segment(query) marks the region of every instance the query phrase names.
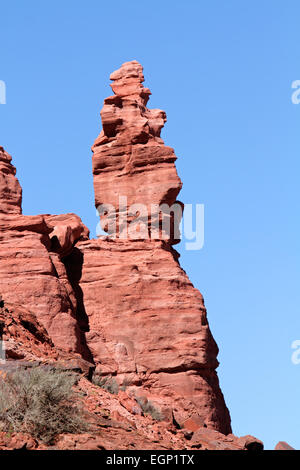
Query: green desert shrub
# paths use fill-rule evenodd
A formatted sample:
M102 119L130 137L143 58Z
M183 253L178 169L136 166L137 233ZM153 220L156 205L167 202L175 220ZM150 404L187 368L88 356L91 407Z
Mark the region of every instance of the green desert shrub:
M80 406L76 402L72 388L78 379L76 374L52 368L36 366L28 369L20 368L7 374L5 378L0 380L0 430L8 432L26 432L47 444L51 444L55 436L62 433L80 433L88 428Z
M119 390L119 385L115 378L111 377L110 375L108 376L104 376L104 377L100 374L95 374L92 379L92 383L95 385L100 387L112 394L118 394Z
M121 386L120 384L120 390L122 391L126 391L127 389L131 384L131 380L127 379L125 379L122 384Z
M150 401L149 401L143 397L142 398L138 397L135 398L142 410L144 415L150 415L154 420L161 421L163 420L163 416L160 410Z

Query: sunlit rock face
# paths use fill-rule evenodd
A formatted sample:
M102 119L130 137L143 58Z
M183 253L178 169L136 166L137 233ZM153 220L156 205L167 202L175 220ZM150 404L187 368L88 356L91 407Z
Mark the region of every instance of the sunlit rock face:
M209 328L203 297L194 287L178 263L178 253L171 247L176 241L172 235L162 231L152 237L150 221L145 217L149 238L142 231L139 239L132 239L129 232L133 214L127 214L131 204L141 203L149 210L152 204L174 204L182 185L176 171L174 150L164 145L159 133L166 120L165 112L158 110L150 110L146 106L151 91L142 85L144 79L142 66L136 60L123 64L111 77L114 96L105 99L101 115L103 128L93 147L93 169L96 207L106 203L116 209L113 215L117 220L116 230L109 229L112 216L109 208L103 219L105 228L110 236L92 240L79 242L76 246L82 255L81 276L79 282L83 300L81 316L87 315L89 328L85 338L98 370L105 375L113 375L120 384L125 383L137 393L149 397L162 409L165 416L172 416L181 427L190 419L198 426L207 426L228 434L231 430L229 414L220 389L216 372L218 349ZM71 267L75 265L79 254L73 254L67 260ZM121 209L119 205L120 197L126 197L127 202ZM166 210L161 217L170 217Z
M95 197L96 208L106 203L115 208L116 226L108 227L113 215L108 210L107 225L103 227L111 234L116 233L117 237L127 238L123 231L131 231L131 238L144 239L148 237L155 239L163 239L175 243L179 242L177 232L182 206L178 204L174 228L174 212L168 212L167 207L172 206L175 202L182 185L176 170L175 163L176 157L172 148L165 146L160 134L166 120L166 113L158 109L150 109L146 107L151 91L143 86L144 79L142 66L135 60L122 65L120 69L110 75L114 96L106 97L101 113L103 129L93 145L93 166ZM142 223L135 227L132 223L137 213ZM164 204L160 213L154 209Z
M0 145L0 213L13 214L21 214L22 190L18 180L15 176L16 175L16 171L15 167L11 164L11 157Z
M218 349L210 331L202 295L192 284L178 263L179 255L172 247L178 240L176 233L181 214L167 209L175 204L182 184L176 172L174 151L163 143L160 132L166 120L165 112L158 110L151 110L146 107L150 92L143 84L143 68L137 61L126 63L111 75L114 96L107 98L101 113L103 128L93 147L93 168L96 206L108 205L103 217L103 226L109 235L90 240L88 230L76 214L25 216L21 212L22 192L9 156L0 146L0 295L9 309L1 311L3 333L10 342L10 354L23 358L55 357L63 352L89 361L100 375L113 377L128 393L127 404L150 401L159 411L161 417L173 436L176 429L183 428L195 431L210 428L225 434L231 433L230 418L216 375ZM153 217L148 217L154 206L161 209Z
M45 328L55 345L67 351L77 352L88 358L89 354L84 343L84 335L80 328L76 317L77 301L73 288L70 283L62 257L72 251L75 244L78 240L88 238L88 231L77 215L71 214L56 216L43 215L31 216L22 215L22 191L16 176L16 169L11 163L11 156L0 146L0 294L6 302L16 307L24 309L35 315L40 324Z

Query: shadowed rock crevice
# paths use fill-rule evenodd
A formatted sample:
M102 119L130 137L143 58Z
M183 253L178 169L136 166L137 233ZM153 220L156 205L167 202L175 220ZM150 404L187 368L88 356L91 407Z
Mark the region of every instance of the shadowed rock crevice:
M93 357L91 352L87 344L85 335L89 330L89 320L85 309L83 296L83 292L79 284L82 276L82 268L84 260L84 256L82 252L75 247L70 254L62 259L62 261L65 266L68 278L71 285L76 298L76 311L75 316L79 330L79 349L81 352L83 358L89 362L94 363Z

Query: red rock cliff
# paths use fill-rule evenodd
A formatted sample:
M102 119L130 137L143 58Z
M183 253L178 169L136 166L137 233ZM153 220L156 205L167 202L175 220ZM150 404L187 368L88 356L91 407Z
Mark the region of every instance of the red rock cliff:
M216 372L218 349L210 331L202 295L193 286L178 262L178 254L171 246L179 240L173 235L180 219L165 207L156 215L160 223L158 231L148 216L153 208L162 204L173 205L181 188L181 183L176 171L174 150L163 144L159 134L166 120L165 112L158 110L150 110L146 106L151 91L143 87L143 72L140 64L134 61L125 64L112 75L114 96L106 98L102 112L103 130L93 146L93 165L96 208L102 204L110 205L103 215L103 226L111 236L103 236L96 240L89 240L88 231L75 214L26 216L21 214L21 190L8 154L0 147L0 293L12 312L28 312L46 332L49 337L47 352L52 341L57 349L77 354L94 363L97 371L103 375L112 375L120 385L126 385L128 393L142 400L150 399L168 422L194 429L209 427L225 434L231 433L230 417L220 389ZM136 237L130 237L130 229L141 207L135 212L132 208L133 204L143 205L146 211L135 231ZM21 327L18 334L25 338L27 334ZM168 232L165 220L175 229ZM9 338L13 335L8 322ZM117 209L115 214L110 210L113 205ZM116 226L110 224L115 216Z
M178 255L171 246L176 240L161 232L150 239L146 236L152 231L147 218L148 233L142 230L139 241L124 237L124 228L132 219L130 213L126 223L120 230L121 223L117 224L116 232L110 231L111 238L101 237L97 240L80 242L76 245L82 256L81 276L79 282L84 304L84 313L88 318L89 330L86 334L86 341L99 371L103 374L113 374L121 384L125 383L136 389L136 394L149 396L166 415L170 414L181 425L188 420L216 429L226 434L231 431L229 414L220 389L216 372L218 349L210 331L202 295L193 286L178 262ZM166 120L165 112L158 110L151 110L145 107L151 92L141 84L144 79L142 65L134 61L126 63L111 75L115 95L106 99L101 113L103 128L93 147L93 165L96 208L102 203L115 206L117 222L125 214L131 204L142 203L148 208L151 204L174 203L181 187L174 163L176 159L173 149L165 146L159 134ZM120 196L127 196L127 206L119 210ZM74 253L67 261L67 265L75 264ZM107 218L112 217L108 210Z
M22 193L19 183L15 176L16 171L11 162L11 158L0 146L0 293L5 301L16 307L22 307L34 314L49 334L54 343L66 350L84 354L85 348L84 339L76 318L77 301L67 275L65 267L61 260L61 255L72 251L74 243L79 239L88 238L88 231L77 215L71 214L56 216L41 215L33 216L26 216L21 214Z

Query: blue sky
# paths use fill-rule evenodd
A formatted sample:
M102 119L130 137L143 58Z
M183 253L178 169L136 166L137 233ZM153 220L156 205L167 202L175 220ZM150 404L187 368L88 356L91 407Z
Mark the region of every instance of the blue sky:
M108 75L127 60L138 59L144 67L146 83L153 93L148 106L165 110L169 119L161 137L176 151L178 172L184 184L180 197L184 203L205 203L205 245L201 251L185 251L183 244L179 245L182 265L205 298L211 328L220 349L219 378L231 414L234 433L239 435L252 434L261 438L270 449L281 439L300 449L299 424L299 383L300 367L291 363L291 342L300 338L299 291L299 195L300 105L291 104L292 82L300 78L299 20L300 6L298 1L255 0L242 2L238 0L136 1L56 1L21 0L13 2L1 2L1 50L0 79L5 81L7 89L7 105L0 105L0 143L13 157L24 192L23 210L25 214L74 212L79 214L94 234L97 222L93 198L90 148L101 129L99 114L104 98L111 94Z

